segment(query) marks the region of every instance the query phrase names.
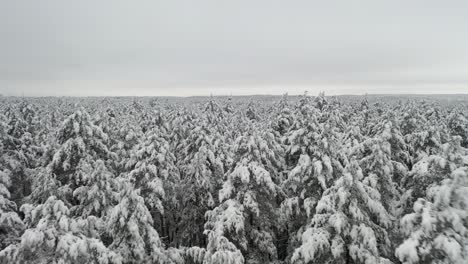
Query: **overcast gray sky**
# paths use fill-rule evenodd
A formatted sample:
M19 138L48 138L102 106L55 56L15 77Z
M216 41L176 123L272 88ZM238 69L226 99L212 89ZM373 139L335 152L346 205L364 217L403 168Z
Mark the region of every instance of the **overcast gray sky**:
M306 90L315 93L322 90L329 94L394 93L468 93L468 1L394 0L327 1L223 0L151 0L146 1L110 0L82 0L78 1L58 0L24 1L0 0L0 93L7 95L172 95L179 96L219 94L299 94Z

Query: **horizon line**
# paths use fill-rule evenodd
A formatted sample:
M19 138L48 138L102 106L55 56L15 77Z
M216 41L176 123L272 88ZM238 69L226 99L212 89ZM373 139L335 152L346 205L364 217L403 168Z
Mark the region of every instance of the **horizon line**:
M301 96L307 93L300 93L290 94L286 92L281 94L235 94L237 95L229 94L220 94L216 95L212 94L208 95L190 95L186 96L170 95L87 95L36 95L32 96L26 95L4 95L0 93L0 97L9 98L75 98L147 98L157 97L168 98L185 98L208 97L248 97L271 96L281 96L285 95L290 96ZM325 97L340 96L461 96L468 96L468 93L363 93L352 93L334 94L328 95L325 93ZM307 92L308 96L315 96L321 93L321 92L314 94Z

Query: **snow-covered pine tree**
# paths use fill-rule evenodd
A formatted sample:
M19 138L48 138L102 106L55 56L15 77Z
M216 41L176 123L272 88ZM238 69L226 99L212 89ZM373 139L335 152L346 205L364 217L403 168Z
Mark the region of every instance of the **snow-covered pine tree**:
M399 125L397 120L393 112L389 112L386 116L382 118L382 121L377 124L375 134L370 136L381 138L390 144L390 148L391 160L395 163L394 166L405 166L407 170L412 167L411 160L409 152L409 147L406 143L400 131ZM404 170L401 175L398 174L394 176L398 181L405 176Z
M93 118L94 120L94 124L99 126L101 127L103 132L109 136L109 140L110 142L113 138L115 133L118 131L119 127L118 120L117 122L116 110L110 107L107 107L105 111L102 111L102 114L98 114Z
M363 183L363 175L357 161L350 161L343 174L330 188L326 190L318 203L314 214L309 211L307 216L311 219L302 235L302 245L293 252L291 260L292 263L390 263L386 256L392 254L386 229L391 223L390 216L381 203L379 192L374 188Z
M34 112L29 104L21 102L18 109L12 109L8 112L9 120L1 125L4 133L2 137L3 143L3 149L2 158L4 167L10 171L10 179L14 188L10 189L11 199L21 206L25 197L31 193L31 182L32 174L31 170L37 166L41 152L41 148L37 146L34 136L30 132L34 131L33 126L37 124Z
M435 120L433 119L427 119L424 114L424 109L414 101L409 101L403 106L402 110L404 113L400 120L401 132L408 147L409 147L410 163L409 169L411 170L413 165L426 156L435 154L438 150L442 141L443 125L440 121L440 119Z
M140 139L144 138L144 135L141 130L140 127L133 123L131 119L129 121L127 117L122 117L124 120L122 126L116 131L113 139L114 143L110 149L117 156L117 160L112 160L114 169L117 175L123 172L128 172L128 168L125 166L130 159L135 147L140 143Z
M303 232L308 214L314 214L315 207L323 192L341 175L346 159L341 147L343 138L341 131L332 124L341 122L337 116L325 109L322 113L315 108L309 108L311 109L299 118L297 118L293 128L287 136L286 144L288 144L286 152L287 164L290 169L287 179L282 183L283 189L286 193L288 197L281 203L282 217L287 226L289 239L288 244L288 252L292 252L299 244L298 235ZM326 115L328 118L321 118Z
M468 155L468 151L460 146L461 138L459 137L453 137L451 141L442 145L441 146L438 154L427 156L414 165L412 171L403 180L403 185L406 192L405 197L407 197L406 202L406 207L403 213L408 213L413 208L413 204L417 201L417 199L425 197L427 191L430 186L439 184L442 180L448 178L453 171L461 167L466 166L467 161L465 157Z
M14 202L10 200L10 193L8 190L11 184L10 177L10 172L7 170L4 171L0 170L0 250L4 249L7 246L15 242L19 237L24 228L24 225L17 213L17 206Z
M259 120L259 118L255 105L253 101L250 101L247 107L247 109L245 114L248 119L253 120Z
M449 116L447 125L451 135L453 136L457 136L461 137L461 145L466 148L468 148L468 121L467 117L462 113L464 112L453 111Z
M7 133L11 136L16 139L19 139L24 133L28 132L28 125L27 120L23 119L24 115L23 115L21 110L24 109L26 104L22 101L21 103L15 106L9 107L6 112L6 116L8 120L8 129Z
M184 159L178 163L181 173L181 179L177 194L180 206L177 210L178 219L180 219L177 228L178 232L172 241L179 245L194 246L205 246L205 238L203 234L205 220L204 216L207 211L214 208L217 203L218 197L217 193L221 187L223 181L224 171L223 164L219 157L215 157L216 147L215 136L211 133L216 129L209 129L205 123L194 129L186 142L187 144L184 151Z
M234 112L234 109L232 103L233 103L232 100L233 102L232 96L231 96L227 98L224 103L224 106L222 107L224 111L228 114L230 114Z
M51 195L46 202L35 207L28 204L23 205L21 209L25 215L25 222L28 226L28 228L21 237L21 242L12 244L0 252L0 263L23 263L27 264L31 263L74 263L78 264L85 263L122 263L120 256L106 248L99 239L86 237L83 232L87 227L87 221L77 221L71 218L68 207L60 200Z
M440 144L444 144L452 140L452 136L450 130L448 127L447 121L449 117L449 110L447 109L444 110L438 103L434 102L422 102L419 107L424 110L422 114L426 122L426 126L432 126L436 127L440 136Z
M415 132L422 127L423 123L425 122L424 118L420 113L420 109L417 108L417 104L416 106L413 100L404 105L402 110L405 112L402 117L400 122L401 132L403 136L406 136Z
M396 256L404 263L451 263L458 264L465 263L468 259L468 167L462 167L454 170L451 174L449 178L443 179L441 183L430 187L425 198L420 198L414 203L413 212L403 217L401 221L402 228L405 234L405 240L396 250Z
M157 213L162 214L164 210L162 204L165 194L163 180L171 180L179 178L179 173L175 163L175 157L172 152L168 143L162 134L161 130L155 128L146 132L144 141L135 148L135 150L125 167L130 171L126 177L134 184L135 188L140 189L140 194L144 199L146 205L154 217Z
M223 118L225 113L224 114L224 109L216 102L214 97L211 94L209 101L205 104L204 109L204 111L209 119L214 119Z
M399 196L398 188L393 179L394 173L394 167L391 158L391 148L390 143L381 138L372 138L364 141L361 145L360 153L358 154L359 158L359 163L364 175L364 183L378 190L381 195L381 201L387 211L393 215L396 214L397 201Z
M321 111L324 111L328 104L328 102L325 96L325 94L324 92L320 92L318 96L314 98L315 107Z
M203 256L203 264L222 264L226 263L233 264L244 264L245 262L244 256L243 256L241 251L230 241L223 235L226 229L236 229L235 223L230 221L231 217L236 216L227 213L222 224L217 226L214 230L206 230L205 233L208 237L208 242L205 253ZM236 221L237 217L232 220ZM232 212L235 214L237 212Z
M280 190L276 182L279 177L280 156L272 141L265 140L266 137L258 133L262 129L256 128L236 140L236 157L233 170L229 172L227 179L220 191L219 197L221 204L211 211L207 212L206 232L208 236L208 246L207 251L212 253L211 258L217 254L229 254L220 258L231 258L233 253L238 258L234 261L242 261L237 252L225 239L228 240L241 250L247 263L263 263L275 261L277 257L277 252L275 244L275 234L274 229L276 225L277 214L275 198ZM213 254L213 247L221 247L222 252Z
M441 127L435 124L426 124L413 131L409 134L405 135L405 140L410 147L410 151L411 163L413 166L422 159L428 156L437 154L442 144Z
M158 129L164 132L167 130L167 123L166 118L163 112L162 113L160 109L146 109L146 111L142 113L141 119L139 123L142 131L146 133L153 129Z
M295 108L295 112L298 112L299 114L306 115L309 113L307 112L311 112L311 108L318 109L314 107L312 99L308 94L306 90L303 95L301 95L297 103Z
M109 105L105 110L101 110L101 113L97 113L94 117L92 121L93 124L102 129L102 132L107 136L107 140L104 142L109 151L108 155L104 161L109 170L113 173L118 174L121 168L119 162L121 159L118 154L113 150L118 150L117 146L119 146L120 141L119 133L122 127L122 126L117 119L117 113L118 109L112 108ZM110 104L107 100L103 100L104 106ZM124 122L124 127L131 124L125 124ZM104 157L98 157L101 159ZM122 118L121 116L118 117Z
M164 253L164 249L159 236L153 225L153 219L148 209L145 205L145 201L140 195L140 190L137 188L125 178L121 179L120 202L110 210L107 222L107 231L112 240L109 248L119 253L122 257L123 263L165 263L166 257Z
M294 121L294 117L292 111L290 110L290 106L288 100L288 95L287 93L283 95L283 96L277 105L277 109L275 109L275 118L272 124L273 129L277 132L280 137L284 136L289 130L291 126L292 126Z
M57 139L60 145L54 156L52 161L49 165L53 173L61 183L63 185L70 185L72 191L81 185L79 177L76 173L80 164L86 164L81 160L90 160L101 159L106 160L109 156L109 151L106 145L108 138L107 134L104 133L100 127L93 124L90 115L82 108L71 115L64 121L58 132Z
M74 190L73 195L78 201L78 204L71 208L72 213L77 217L87 218L89 216L103 217L107 215L110 209L116 204L118 187L113 175L107 169L103 161L99 160L94 162L82 181L83 185Z
M5 161L6 168L10 170L12 185L16 187L11 190L12 200L19 204L22 204L25 197L31 193L32 171L36 166L35 164L39 158L36 154L37 147L35 145L34 140L29 132L25 132L21 137L15 140L16 144L15 148L7 150L3 157Z

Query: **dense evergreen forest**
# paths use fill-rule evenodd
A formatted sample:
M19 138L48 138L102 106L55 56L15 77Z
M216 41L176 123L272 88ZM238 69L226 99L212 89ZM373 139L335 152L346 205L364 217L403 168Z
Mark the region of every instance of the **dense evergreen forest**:
M250 97L150 98L34 98L0 97L0 263L157 263L194 264L289 263L296 264L321 263L468 263L468 100L458 98L375 96L330 97L323 94L312 96L305 95L297 97Z

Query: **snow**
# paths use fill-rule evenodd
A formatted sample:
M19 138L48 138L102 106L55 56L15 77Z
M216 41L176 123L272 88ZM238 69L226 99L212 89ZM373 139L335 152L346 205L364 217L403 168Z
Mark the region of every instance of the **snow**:
M244 231L244 227L243 206L239 204L234 200L230 199L225 202L225 209L219 217L217 225L214 229L221 235L223 235L225 231L224 230L228 231L232 231L236 233L240 233Z
M419 261L418 248L419 244L418 240L406 240L396 249L396 253L395 254L398 258L406 263L418 263Z
M327 251L330 247L330 242L329 244L330 237L329 233L323 229L318 229L312 228L307 230L303 233L302 238L303 244L295 251L291 259L293 262L301 260L306 263L311 261L315 258L322 252Z
M33 248L34 246L42 244L44 240L44 233L41 232L37 230L31 230L29 229L25 231L21 238L21 247L28 248Z
M334 228L337 233L342 233L344 229L345 228L346 228L348 224L348 220L346 216L341 212L334 214L328 220L330 225Z
M460 258L462 251L462 245L459 244L455 239L442 235L438 235L434 240L434 247L440 249L447 254L449 259L454 263L456 263Z
M240 263L391 263L465 263L468 255L468 136L467 103L428 98L423 102L413 98L399 102L391 97L326 97L322 94L315 98L306 95L274 102L275 97L267 99L223 98L81 98L0 98L0 263L27 263L32 260L41 263L198 263L203 264Z

